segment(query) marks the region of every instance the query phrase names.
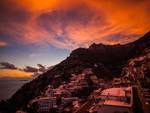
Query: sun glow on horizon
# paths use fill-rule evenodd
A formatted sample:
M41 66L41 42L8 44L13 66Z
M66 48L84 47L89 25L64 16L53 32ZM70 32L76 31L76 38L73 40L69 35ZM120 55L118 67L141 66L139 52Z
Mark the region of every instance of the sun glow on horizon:
M32 77L33 73L29 72L25 72L20 70L16 70L6 69L1 69L0 72L0 77L11 77L24 78L28 78Z

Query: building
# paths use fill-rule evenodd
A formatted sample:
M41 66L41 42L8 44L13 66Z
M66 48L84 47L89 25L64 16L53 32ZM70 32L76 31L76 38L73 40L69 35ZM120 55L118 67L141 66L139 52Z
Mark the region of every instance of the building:
M121 87L119 88L111 88L103 90L100 96L101 98L101 99L98 104L100 106L98 110L96 111L99 113L132 113L133 103L133 94L132 87Z
M49 111L53 108L57 108L56 101L56 97L43 97L39 98L37 102L38 104L38 112L41 112L39 113L44 112L51 112Z
M78 98L76 97L65 97L67 98L63 97L61 99L62 103L64 106L67 105L72 102L78 100Z

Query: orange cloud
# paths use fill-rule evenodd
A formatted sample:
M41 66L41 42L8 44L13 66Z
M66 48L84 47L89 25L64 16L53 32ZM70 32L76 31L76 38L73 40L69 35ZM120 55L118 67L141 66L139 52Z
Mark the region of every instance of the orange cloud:
M71 7L76 4L83 2L84 0L71 1L69 0L42 0L44 1L38 0L40 1L34 0L20 0L22 1L18 0L14 0L13 3L11 0L7 0L10 1L12 3L18 5L16 6L20 6L33 13L41 13L45 11L51 11L57 9L65 9L69 7Z
M0 72L0 77L19 77L17 78L22 77L32 77L33 73L21 71L22 70L17 70L5 69L1 69Z
M2 47L7 46L7 42L0 40L0 47Z
M126 30L128 30L128 32L139 33L143 33L149 30L150 28L150 23L148 23L148 22L150 18L150 13L149 15L150 8L149 10L150 5L150 1L148 0L139 1L141 0L134 1L126 0L121 1L117 0L113 1L107 1L107 2L103 0L102 1L94 0L92 1L88 1L94 6L92 7L97 7L97 9L104 10L102 11L106 14L107 18L112 25L114 26L118 26L118 28L117 30L121 29Z
M3 32L7 32L14 37L18 41L24 43L38 44L42 45L49 44L57 47L69 49L74 49L78 47L86 47L92 43L101 43L108 44L127 43L133 41L146 32L150 30L150 13L149 15L150 8L150 4L149 0L141 0L143 1L138 0L134 1L126 0L121 0L123 1L117 0L110 1L102 0L78 0L73 2L69 0L46 0L42 1L32 0L15 0L15 5L18 7L23 7L27 14L28 15L26 20L23 20L21 15L17 18L22 19L20 23L14 21L10 23L12 26L7 26L4 24L1 25L5 26L3 29L0 28Z

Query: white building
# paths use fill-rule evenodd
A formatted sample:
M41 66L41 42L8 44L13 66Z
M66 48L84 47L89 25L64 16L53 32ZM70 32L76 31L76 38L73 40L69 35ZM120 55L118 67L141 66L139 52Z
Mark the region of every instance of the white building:
M133 101L133 96L132 87L128 87L124 88L111 88L103 90L100 96L102 100L99 103L100 108L98 109L98 113L119 113L117 112L122 113L132 113Z
M49 109L56 108L57 107L56 102L56 97L42 97L38 99L38 112L48 112L51 110Z

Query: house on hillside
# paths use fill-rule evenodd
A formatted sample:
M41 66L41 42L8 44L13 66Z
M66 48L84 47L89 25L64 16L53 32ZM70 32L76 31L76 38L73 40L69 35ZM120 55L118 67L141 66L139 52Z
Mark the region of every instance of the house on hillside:
M96 111L99 113L134 113L132 112L133 106L133 94L132 87L122 87L118 88L111 88L103 90L100 96L101 96L101 99L98 104L99 104L99 109Z

